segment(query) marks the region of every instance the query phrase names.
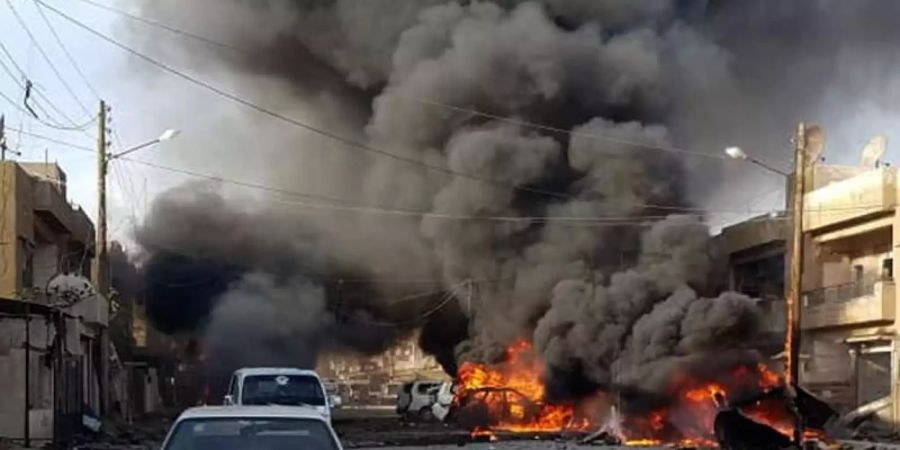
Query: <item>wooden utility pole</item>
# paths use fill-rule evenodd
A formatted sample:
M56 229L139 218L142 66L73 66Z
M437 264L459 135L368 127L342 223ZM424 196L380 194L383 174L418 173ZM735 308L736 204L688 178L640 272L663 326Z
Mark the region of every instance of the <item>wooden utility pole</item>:
M802 293L803 239L803 220L806 159L806 125L801 122L798 126L794 151L794 177L792 211L792 235L790 269L790 281L788 293L786 299L785 371L786 381L789 385L799 383L800 315L800 297Z
M95 254L95 267L94 279L97 291L105 297L108 293L108 262L106 194L106 181L108 165L107 132L107 107L104 101L101 101L98 122L97 161L97 181L98 205Z
M794 174L792 220L792 236L790 270L790 283L786 303L785 366L786 383L789 387L799 385L800 320L800 297L802 293L803 243L803 223L806 162L807 132L805 124L801 122L798 126L797 133L794 140ZM798 415L794 428L794 442L802 444L803 432L803 419Z
M5 116L0 114L0 161L5 161L6 154L7 148L5 137Z
M106 181L108 164L107 131L107 104L101 100L98 117L97 164L97 176L98 206L96 230L94 277L95 286L104 301L108 301L109 289L109 281L107 233L106 188ZM100 342L100 378L99 382L100 402L100 410L103 415L109 411L109 338L108 329L101 331Z
M21 153L17 151L9 149L6 141L5 128L5 116L0 114L0 161L6 161L6 154L10 153L17 156L21 156Z

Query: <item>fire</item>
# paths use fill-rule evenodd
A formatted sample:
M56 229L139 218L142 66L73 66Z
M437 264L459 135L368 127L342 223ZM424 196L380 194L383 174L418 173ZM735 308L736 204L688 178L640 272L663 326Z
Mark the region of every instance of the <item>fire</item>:
M518 341L507 348L504 361L493 365L469 362L462 363L458 372L459 389L454 402L461 415L472 420L467 425L474 436L495 439L498 431L524 433L574 431L592 431L606 427L626 445L633 446L676 445L682 447L716 447L714 423L721 406L719 402L733 397L764 392L782 385L782 378L763 364L736 367L729 372L717 375L714 380L703 380L684 375L672 380L666 405L648 412L626 414L616 425L596 414L601 408L610 408L611 396L603 406L592 404L587 400L574 404L556 404L548 401L542 375L545 366L527 341ZM790 437L793 429L793 418L782 402L771 399L740 409L747 416ZM815 432L810 432L807 437L818 437Z
M474 427L476 433L484 433L486 429L497 431L520 432L557 432L565 430L587 430L590 424L587 420L576 418L575 406L571 404L548 404L545 395L545 386L541 376L544 367L542 361L533 353L531 344L526 341L518 341L507 348L505 362L491 366L484 364L466 362L461 365L458 374L459 390L455 401L460 408L487 412L488 423Z

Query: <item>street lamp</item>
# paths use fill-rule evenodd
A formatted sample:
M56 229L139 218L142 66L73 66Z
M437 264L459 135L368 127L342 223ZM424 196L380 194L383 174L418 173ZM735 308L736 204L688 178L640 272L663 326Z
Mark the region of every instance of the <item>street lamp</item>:
M785 357L785 381L788 386L796 386L799 382L800 318L801 311L799 300L802 291L803 237L803 222L805 174L807 154L810 148L817 154L821 149L821 130L815 126L807 128L802 121L798 126L797 133L794 139L793 195L792 210L792 233L790 271L790 282L785 304L786 314L786 325L784 349ZM732 159L745 160L788 178L790 175L748 155L738 147L725 148L725 153ZM794 441L799 444L802 439L802 424L799 417L794 430ZM815 156L809 159L815 164Z
M167 141L172 140L180 134L180 130L174 129L167 129L157 138L115 154L110 153L108 156L108 160L116 159L144 148Z
M746 154L740 147L733 146L725 149L725 154L731 158L737 160L741 160L750 162L767 170L785 177L789 177L789 173L783 171L761 161Z

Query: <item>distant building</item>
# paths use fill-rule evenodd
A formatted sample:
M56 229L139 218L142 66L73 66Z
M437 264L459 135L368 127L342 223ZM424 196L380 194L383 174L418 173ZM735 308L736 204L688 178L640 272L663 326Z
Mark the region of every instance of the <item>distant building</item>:
M93 225L82 209L70 205L66 198L66 175L56 164L0 162L0 381L0 438L23 440L27 436L38 442L70 435L80 429L83 412L100 410L100 390L107 388L101 380L101 338L107 331L109 313L107 300L96 293L88 278L92 257Z
M373 356L353 355L329 355L321 358L317 369L323 376L336 383L341 394L344 404L372 406L376 405L389 406L395 404L398 390L404 382L416 380L448 380L449 377L433 357L424 353L419 346L417 336L413 336L397 343L382 353Z
M892 250L900 244L900 209L898 205L897 170L889 167L878 168L817 166L810 174L806 188L804 222L804 264L802 281L800 383L841 409L847 410L880 400L890 399L892 404L881 409L877 416L895 425L900 424L900 370L898 338L900 327L896 314L899 298L893 275L898 268ZM780 216L755 218L724 229L718 239L722 251L729 260L729 288L760 298L770 317L772 337L784 338L784 292L787 262L785 243L789 241L790 217Z

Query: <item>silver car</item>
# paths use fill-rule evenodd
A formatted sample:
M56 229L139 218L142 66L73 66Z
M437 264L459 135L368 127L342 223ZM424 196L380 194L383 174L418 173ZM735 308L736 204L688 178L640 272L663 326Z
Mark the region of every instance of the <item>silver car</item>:
M338 438L328 421L315 408L288 406L224 406L191 408L183 412L172 426L162 446L162 450L287 450L291 449L326 450L343 450Z

